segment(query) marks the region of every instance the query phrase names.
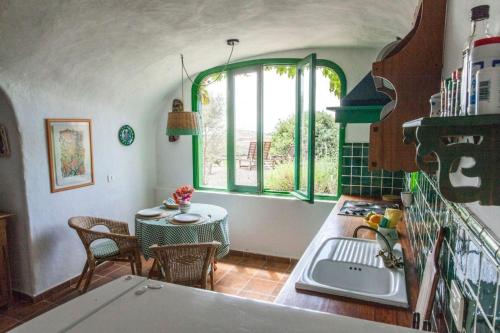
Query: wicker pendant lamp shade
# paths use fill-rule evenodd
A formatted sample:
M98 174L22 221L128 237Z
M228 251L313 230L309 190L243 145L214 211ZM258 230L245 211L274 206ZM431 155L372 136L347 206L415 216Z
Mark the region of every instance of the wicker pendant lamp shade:
M184 111L183 101L180 99L173 99L172 111L168 113L167 126L166 134L169 136L169 141L174 142L179 138L176 137L183 135L201 135L201 123L202 121L200 112L194 112ZM181 89L182 97L184 97L184 73L193 86L206 86L217 81L221 78L223 72L225 72L232 56L235 45L239 43L238 39L233 38L226 41L227 45L231 47L231 50L227 61L223 69L213 81L205 84L201 84L193 82L184 64L184 56L180 54L181 62Z
M183 102L178 99L174 99L172 106L172 111L168 113L167 125L167 129L166 134L169 136L192 135L199 135L201 132L201 120L198 112L192 112L184 111Z

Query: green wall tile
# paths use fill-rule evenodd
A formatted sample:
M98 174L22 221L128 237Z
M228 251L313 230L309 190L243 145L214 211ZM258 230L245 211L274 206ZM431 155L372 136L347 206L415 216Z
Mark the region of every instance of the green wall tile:
M495 252L499 245L494 241L482 242L474 233L477 228L477 221L470 217L468 212L462 205L451 205L436 191L435 178L421 173L418 179L418 185L414 194L414 203L407 212L407 226L409 238L416 257L417 270L421 278L424 264L430 249L435 239L439 225L443 225L449 228L445 238L445 242L440 256L441 276L438 286L437 298L433 312L434 315L442 316L450 332L456 332L456 328L451 317L448 307L449 303L449 290L452 280L456 280L466 300L465 333L483 332L487 333L500 332L500 290L499 286L500 272L500 261L487 254ZM401 188L409 188L410 176L405 174ZM398 173L394 173L394 180L393 185L399 186Z

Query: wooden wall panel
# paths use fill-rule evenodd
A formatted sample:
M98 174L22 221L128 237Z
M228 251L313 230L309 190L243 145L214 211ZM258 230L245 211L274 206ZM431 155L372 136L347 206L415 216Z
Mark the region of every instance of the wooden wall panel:
M446 10L446 0L422 0L413 29L386 58L373 64L372 71L373 75L385 78L392 83L396 91L397 103L395 109L384 119L371 125L370 136L369 170L376 170L382 169L392 171L403 170L409 172L418 170L415 160L415 146L404 144L402 124L407 121L429 115L429 97L435 93L439 92L443 59L443 44Z

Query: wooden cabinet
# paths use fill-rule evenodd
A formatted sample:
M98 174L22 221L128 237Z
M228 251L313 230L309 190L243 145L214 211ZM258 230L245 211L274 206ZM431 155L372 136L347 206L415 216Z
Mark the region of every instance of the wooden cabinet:
M429 97L440 90L440 82L442 66L444 26L445 26L446 0L421 0L414 27L407 36L400 41L396 47L381 60L373 64L372 73L374 77L383 78L391 82L395 90L390 95L397 100L395 108L383 119L371 125L370 136L369 169L393 171L403 170L409 172L418 170L415 160L415 146L403 144L403 123L429 114Z
M8 219L11 215L0 212L0 307L6 306L9 302L11 297L11 282L10 278L9 265L7 245L7 227Z

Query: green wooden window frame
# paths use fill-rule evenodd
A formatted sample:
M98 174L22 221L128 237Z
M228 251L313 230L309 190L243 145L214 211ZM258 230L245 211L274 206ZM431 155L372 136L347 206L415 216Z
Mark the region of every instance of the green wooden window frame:
M229 71L260 66L285 65L296 66L305 59L299 58L270 58L266 59L258 59L239 62L230 64L225 67L224 65L211 68L201 72L196 76L191 89L191 103L193 112L198 112L201 108L201 103L199 99L199 89L200 85L205 78L213 74L218 73L224 70ZM201 136L192 136L193 184L194 188L198 190L205 190L221 192L256 193L264 195L285 196L292 196L294 192L265 190L264 188L249 186L251 187L234 185L234 174L228 173L228 180L227 189L213 188L200 186L201 170L200 165L202 149L200 149L201 143ZM338 167L337 193L333 195L315 194L313 198L321 200L334 200L339 198L341 193L341 174L342 148L345 142L345 123L340 123L338 155L339 156ZM340 98L346 96L347 83L344 71L335 63L329 60L321 59L316 59L316 67L328 67L336 72L340 80L341 85L340 90ZM228 162L227 166L228 170L233 170L235 161L230 156L234 156L234 145L231 143L234 138L230 124L234 120L234 116L228 111ZM258 111L257 146L257 155L262 154L263 134L263 120L262 109L260 106ZM257 171L259 177L263 178L263 163L262 158L258 158ZM263 179L260 179L257 183L263 186ZM262 97L262 91L258 94ZM296 173L294 177L298 177Z
M309 152L315 152L315 118L315 111L316 73L317 63L316 54L312 54L297 63L296 78L296 110L295 133L294 184L294 191L291 193L300 199L312 203L314 202L314 189L315 185L314 178L315 154L308 154L307 163L307 173L305 191L301 189L302 187L301 183L302 177L301 173L302 151L302 117L304 103L307 103L307 108L309 111L308 117L307 140L307 148ZM309 81L308 86L309 88L307 101L303 101L302 91L303 87L302 76L305 67L310 66L308 79Z

